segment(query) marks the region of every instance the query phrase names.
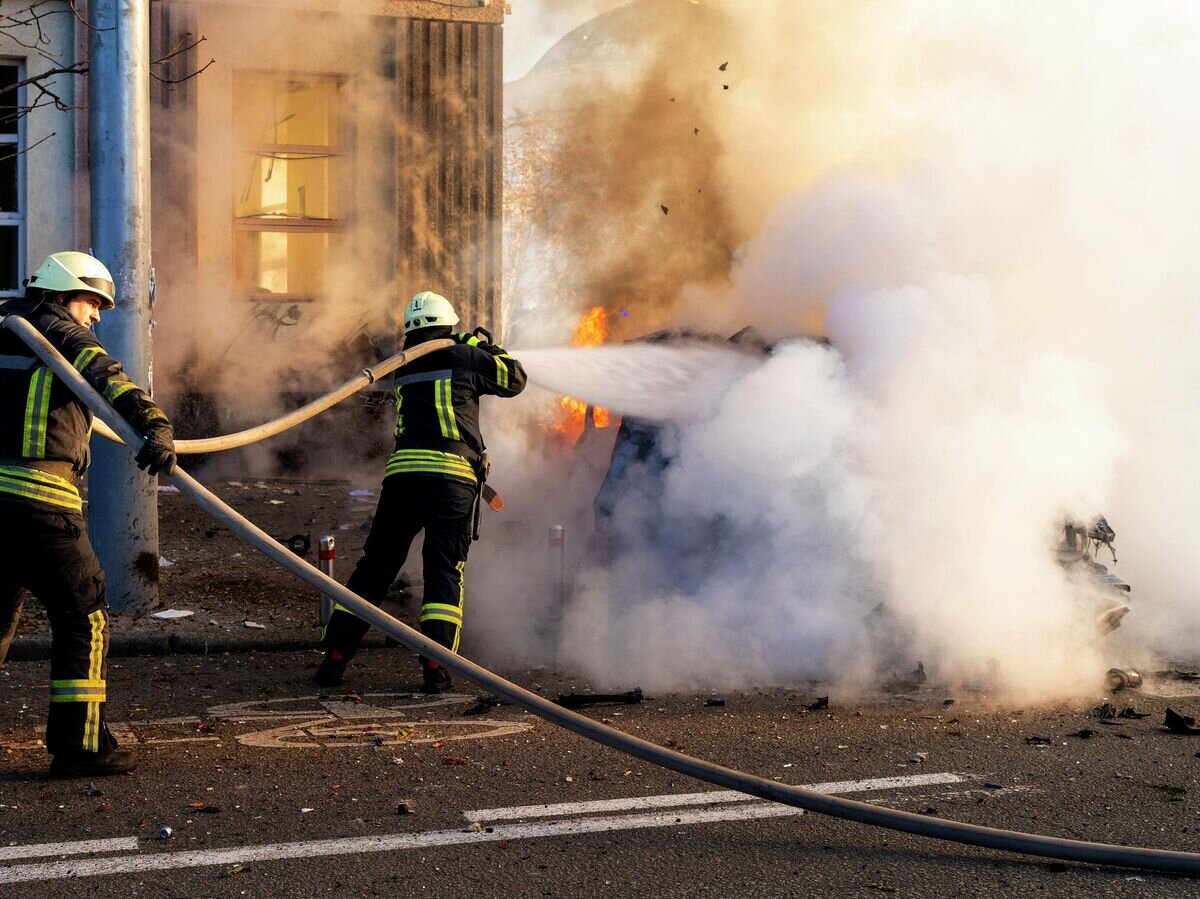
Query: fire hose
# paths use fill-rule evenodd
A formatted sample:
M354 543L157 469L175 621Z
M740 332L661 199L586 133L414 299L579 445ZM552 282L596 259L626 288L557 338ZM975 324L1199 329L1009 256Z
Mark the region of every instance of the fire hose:
M502 698L559 727L632 756L704 782L809 811L921 836L1003 851L1070 861L1196 875L1200 874L1200 854L1068 839L992 828L881 807L776 782L659 746L598 722L556 704L513 683L438 644L379 609L302 560L219 499L179 467L171 480L207 513L291 573L413 651L418 652ZM0 324L18 336L56 373L97 417L111 418L111 426L132 449L140 446L142 438L28 322L16 316L0 317Z
M196 454L217 452L245 446L279 434L316 416L397 369L431 352L454 345L454 340L444 339L427 342L392 356L373 367L364 369L362 373L335 390L277 419L249 429L217 437L174 441L177 454ZM126 442L98 417L95 423L95 433L111 441Z

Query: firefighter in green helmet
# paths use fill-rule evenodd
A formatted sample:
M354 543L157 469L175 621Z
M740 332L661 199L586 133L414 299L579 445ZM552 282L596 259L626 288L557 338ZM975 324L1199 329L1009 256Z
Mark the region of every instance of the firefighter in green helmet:
M11 641L26 589L33 591L45 608L51 624L50 702L46 735L52 775L90 777L124 773L136 765L133 751L119 748L105 722L107 654L109 627L104 574L88 539L77 481L88 467L92 412L12 333L0 330L0 544L5 552L0 568L0 663ZM49 255L27 282L26 296L0 305L0 314L22 316L48 340L118 412L147 439L135 458L150 475L172 472L176 461L171 426L166 415L105 351L91 329L103 311L115 307L113 277L100 261L85 253L68 251Z

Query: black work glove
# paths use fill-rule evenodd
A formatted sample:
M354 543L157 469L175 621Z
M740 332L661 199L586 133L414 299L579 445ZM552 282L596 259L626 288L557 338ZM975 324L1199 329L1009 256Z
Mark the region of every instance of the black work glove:
M503 353L503 350L494 344L491 333L482 327L478 327L472 333L460 332L452 335L452 339L461 344L466 344L476 346L489 352L495 354Z
M138 466L152 476L164 473L169 475L174 473L177 461L173 438L173 430L168 426L162 426L151 431L147 436L142 446L134 458Z

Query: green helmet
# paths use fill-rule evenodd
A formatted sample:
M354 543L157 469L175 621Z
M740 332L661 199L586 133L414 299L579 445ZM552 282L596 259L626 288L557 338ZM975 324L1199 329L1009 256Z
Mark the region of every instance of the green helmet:
M414 296L405 309L403 317L404 330L408 332L422 328L436 326L453 326L459 322L459 318L449 300L433 291L422 291Z
M115 306L113 277L105 265L91 255L75 251L64 251L48 255L29 280L27 286L49 292L68 292L85 291L101 297L101 309L111 309Z

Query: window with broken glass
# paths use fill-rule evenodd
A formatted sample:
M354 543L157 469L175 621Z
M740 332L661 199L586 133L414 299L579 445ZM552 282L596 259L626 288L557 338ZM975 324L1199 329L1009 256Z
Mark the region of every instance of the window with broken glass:
M238 144L234 173L234 271L239 289L251 300L273 302L311 302L320 300L326 291L327 270L341 230L340 210L346 167L341 101L342 79L336 76L294 76L276 73L241 72L234 78L234 130Z
M22 61L0 59L0 298L17 296L23 293L25 224L24 180L25 176L23 88L12 88L24 78Z

